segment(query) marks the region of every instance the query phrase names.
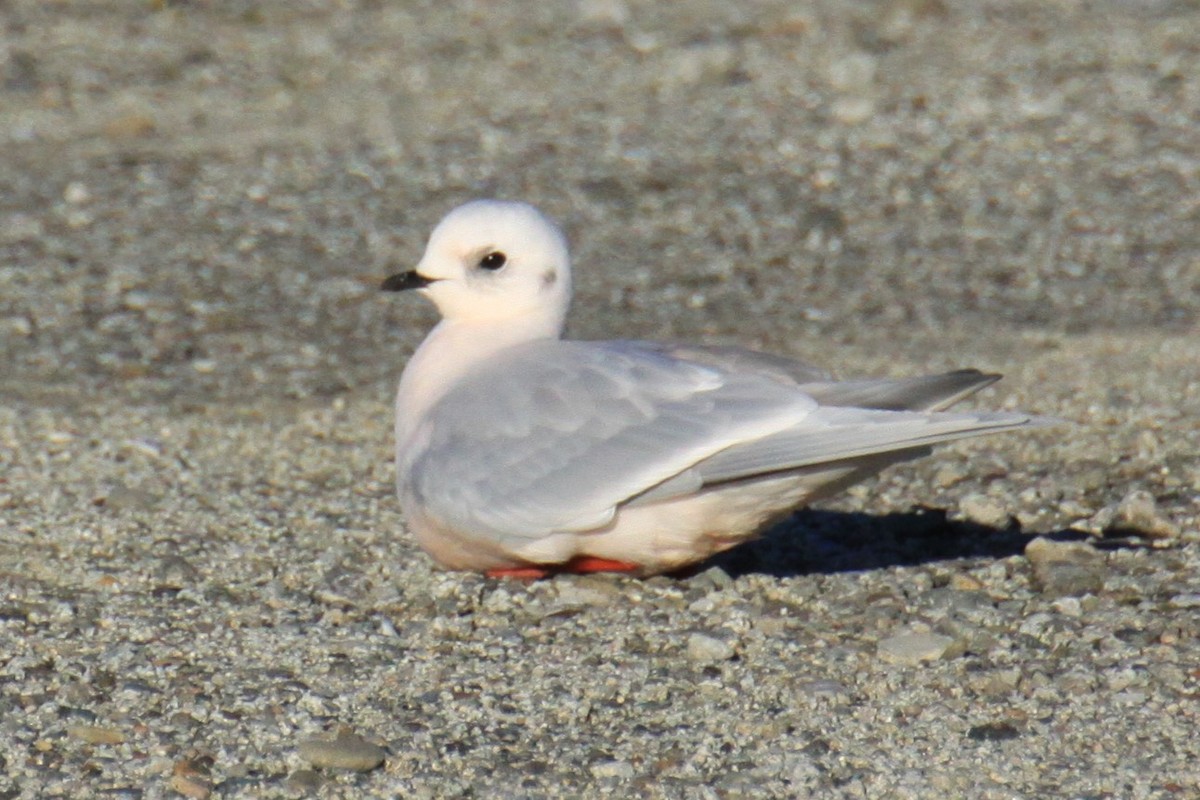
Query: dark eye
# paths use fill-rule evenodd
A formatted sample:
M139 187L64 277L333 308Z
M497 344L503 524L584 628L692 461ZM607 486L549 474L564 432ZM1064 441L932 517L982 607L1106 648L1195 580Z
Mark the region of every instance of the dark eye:
M494 251L484 256L479 263L480 268L491 271L495 271L500 269L505 266L507 260L506 255L500 252Z

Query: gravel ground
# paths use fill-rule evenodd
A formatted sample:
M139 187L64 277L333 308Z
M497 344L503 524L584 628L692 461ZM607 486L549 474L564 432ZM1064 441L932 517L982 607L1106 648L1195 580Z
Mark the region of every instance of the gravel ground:
M166 797L1183 798L1200 796L1200 203L1200 7L1188 2L922 0L730 3L585 0L571 4L282 0L8 0L0 5L0 758L0 798ZM528 585L437 572L407 537L391 487L389 397L405 359L434 318L425 304L372 290L391 268L415 262L431 224L458 202L487 194L533 201L564 222L577 252L579 291L572 334L736 343L813 361L842 375L909 374L969 365L1007 373L979 402L1064 417L1070 425L951 446L810 510L689 576L643 580L572 576Z

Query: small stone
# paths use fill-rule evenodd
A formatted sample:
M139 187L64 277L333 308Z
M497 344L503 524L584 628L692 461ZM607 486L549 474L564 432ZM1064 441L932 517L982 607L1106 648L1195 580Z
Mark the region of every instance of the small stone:
M1017 738L1020 734L1017 728L1008 722L994 722L974 726L969 729L968 738L974 741L1003 741Z
M160 586L172 588L184 588L194 584L200 579L200 573L188 560L176 555L171 555L160 559L153 572L154 577L158 580Z
M68 227L76 230L88 227L94 220L94 215L88 211L77 208L73 208L64 215L64 219Z
M1038 536L1025 547L1025 555L1032 567L1034 582L1042 593L1053 596L1075 596L1099 592L1104 586L1105 564L1104 556L1089 545L1077 542L1058 542Z
M11 243L36 240L44 235L44 226L38 218L27 214L18 213L9 216L0 223L0 242Z
M965 519L976 524L996 528L1008 528L1011 516L1005 506L995 499L981 494L969 494L959 502L959 509Z
M963 464L947 464L940 466L933 478L933 483L936 488L946 489L966 479L970 474Z
M129 292L122 298L122 302L125 308L135 311L144 311L150 308L153 303L153 296L147 292L134 290Z
M187 798L193 798L197 800L203 800L212 794L212 759L205 756L180 759L175 764L170 772L170 787Z
M796 686L797 690L804 694L816 697L833 697L844 696L849 693L845 685L835 680L829 679L813 679L802 682Z
M174 763L172 770L173 778L178 778L188 784L210 784L212 761L211 757L201 755L182 759Z
M972 690L980 694L991 696L1007 695L1016 689L1020 682L1021 674L1018 669L1000 669L977 673L971 673L966 679Z
M961 654L963 648L954 638L931 632L911 632L893 636L879 642L877 652L883 659L893 663L912 665L935 661Z
M314 794L321 788L325 781L321 774L315 770L301 769L289 775L285 781L287 788L294 792L304 794Z
M151 491L138 487L133 487L122 485L118 485L113 487L103 499L103 506L107 509L117 512L131 512L145 511L153 508L159 502L160 497Z
M1074 597L1065 597L1054 600L1053 608L1059 613L1065 616L1072 617L1081 617L1083 613L1082 604L1078 598Z
M839 59L829 65L827 74L829 82L834 88L844 91L860 91L873 83L879 63L876 58L866 53L856 52Z
M29 52L18 50L13 50L9 57L3 85L5 89L9 91L26 93L35 92L41 85L39 64L37 58Z
M881 11L877 33L881 41L891 44L896 44L911 38L917 28L929 18L942 17L947 13L943 0L891 0L886 3Z
M733 657L735 651L733 646L722 639L699 633L694 633L689 636L687 644L687 652L688 658L694 661L705 663L709 663L727 660Z
M170 783L171 789L185 797L195 800L205 800L212 795L212 788L208 781L203 778L182 774L173 774Z
M332 769L340 769L361 772L373 770L383 763L386 754L383 749L351 731L344 729L337 734L335 739L312 738L301 742L298 749L300 756L317 768Z
M5 332L14 336L25 338L29 337L33 332L33 324L29 318L22 316L7 317L3 322L3 328Z
M70 736L95 745L117 745L125 742L125 736L120 730L98 726L85 725L69 726L66 730Z
M144 138L154 134L156 127L154 119L145 114L133 113L115 117L104 126L104 133L111 139L125 139Z
M735 582L728 572L719 566L713 566L692 577L689 582L692 586L701 587L707 585L717 590L722 590L734 586Z
M862 96L839 97L832 105L832 116L838 121L847 125L857 125L871 118L875 112L875 104L870 98Z
M601 581L591 576L581 576L573 580L562 580L557 587L557 594L555 608L566 607L570 608L603 607L611 604L618 599L620 591L619 587L610 581Z
M736 52L732 46L723 42L711 42L672 50L669 59L665 60L658 75L660 82L667 87L674 87L701 84L725 74L736 65Z
M73 181L68 183L64 190L63 195L64 200L69 204L74 205L80 205L86 203L90 198L90 193L85 183L77 181Z
M1164 540L1179 538L1181 531L1178 525L1161 513L1153 495L1145 490L1134 490L1125 495L1116 508L1112 519L1103 531L1105 535L1136 535L1152 539Z
M971 575L962 573L956 573L951 576L948 586L952 589L962 591L981 591L984 587L983 583Z
M1200 593L1187 593L1175 595L1169 599L1168 603L1170 607L1178 609L1189 609L1200 608Z
M597 778L607 778L628 779L633 777L635 773L633 767L628 761L618 760L609 760L596 763L591 766L590 770L593 776Z
M631 16L629 8L623 0L577 0L575 6L579 21L589 27L619 29L623 28L629 21Z

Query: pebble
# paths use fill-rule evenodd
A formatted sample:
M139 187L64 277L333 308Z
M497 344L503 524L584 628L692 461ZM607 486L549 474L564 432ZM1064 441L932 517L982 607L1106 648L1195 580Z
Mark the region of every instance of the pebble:
M802 682L797 685L797 689L804 694L816 697L824 697L829 698L847 695L849 691L845 685L835 680L829 679L813 679Z
M304 794L313 794L319 790L325 781L322 775L314 770L302 769L291 773L285 781L285 785L294 792Z
M3 88L9 91L33 93L41 86L39 62L37 58L30 53L20 50L16 50L10 53L4 72Z
M620 590L618 585L611 582L598 579L591 576L581 576L573 580L563 580L557 586L557 594L555 607L603 607L611 604L620 598Z
M170 783L171 789L183 796L195 800L205 800L212 795L212 788L208 781L202 778L181 774L173 774Z
M835 100L831 108L832 116L838 121L847 125L855 125L865 122L875 114L875 103L868 97L843 97Z
M948 587L955 590L964 591L979 591L984 588L984 584L973 576L963 573L955 573L950 578Z
M122 744L125 740L125 736L120 730L98 726L84 725L68 726L67 731L70 736L92 744L101 745L115 745Z
M628 779L633 777L635 773L633 766L630 762L622 760L607 760L593 764L590 769L593 776L601 779L605 778Z
M970 472L965 465L956 463L951 463L940 466L934 476L932 482L935 487L943 489L949 488L970 476Z
M871 85L874 80L878 65L877 59L865 52L854 52L831 63L827 70L827 77L830 84L836 89L843 91L860 91Z
M631 16L629 8L623 0L577 0L575 6L579 21L590 27L620 29L627 25Z
M386 755L383 749L351 731L342 729L333 740L321 738L311 738L301 742L298 749L301 757L317 768L330 769L338 769L362 772L373 770L382 764Z
M971 727L968 732L968 738L974 741L1003 741L1017 738L1020 734L1019 730L1009 722L993 722L978 725Z
M112 139L119 140L143 138L150 136L156 131L156 125L155 120L147 114L131 113L118 116L110 120L103 128L105 135Z
M912 665L935 661L961 654L962 650L961 644L951 637L931 632L909 632L890 637L879 642L877 649L878 653L883 659L892 663Z
M14 244L19 242L36 240L44 235L44 227L42 223L37 217L22 213L15 213L0 221L0 242Z
M687 644L687 657L695 662L709 663L727 660L733 657L735 650L731 644L722 639L700 633L694 633L689 636Z
M1173 596L1168 602L1171 607L1179 609L1189 609L1200 608L1200 593L1187 593Z
M124 485L114 485L104 498L104 507L110 511L119 512L135 512L151 510L159 501L160 497L153 492L142 488Z
M72 181L64 188L63 197L68 204L75 205L80 205L86 203L90 198L90 193L85 183L77 181Z
M966 496L959 502L959 509L964 518L979 525L996 528L1008 528L1010 521L1010 514L1007 508L1000 502L994 498L975 493Z
M1104 587L1105 571L1105 557L1089 545L1078 542L1059 542L1038 536L1026 546L1024 553L1031 565L1035 584L1043 594L1054 596L1074 596L1099 592Z
M1083 613L1083 609L1082 604L1078 598L1069 596L1056 599L1051 606L1059 613L1071 617L1080 617Z
M33 331L33 326L31 321L27 317L17 316L3 319L3 329L10 335L20 337L27 337L31 335Z
M722 590L727 589L733 586L735 582L728 572L719 566L713 566L694 576L688 583L693 587L699 588L707 585L717 590Z
M1108 535L1136 534L1150 539L1163 540L1177 539L1180 535L1180 527L1162 513L1159 509L1153 495L1147 490L1133 490L1125 495L1116 507L1112 518L1103 532Z

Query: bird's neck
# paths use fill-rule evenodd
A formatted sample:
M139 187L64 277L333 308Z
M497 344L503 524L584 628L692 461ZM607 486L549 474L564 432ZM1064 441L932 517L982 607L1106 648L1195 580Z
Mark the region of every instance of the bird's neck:
M475 321L442 320L430 332L414 353L403 371L396 398L396 432L398 449L405 449L410 439L429 410L472 369L489 361L500 351L516 345L538 340L560 338L563 326L563 314L528 314L516 319Z

